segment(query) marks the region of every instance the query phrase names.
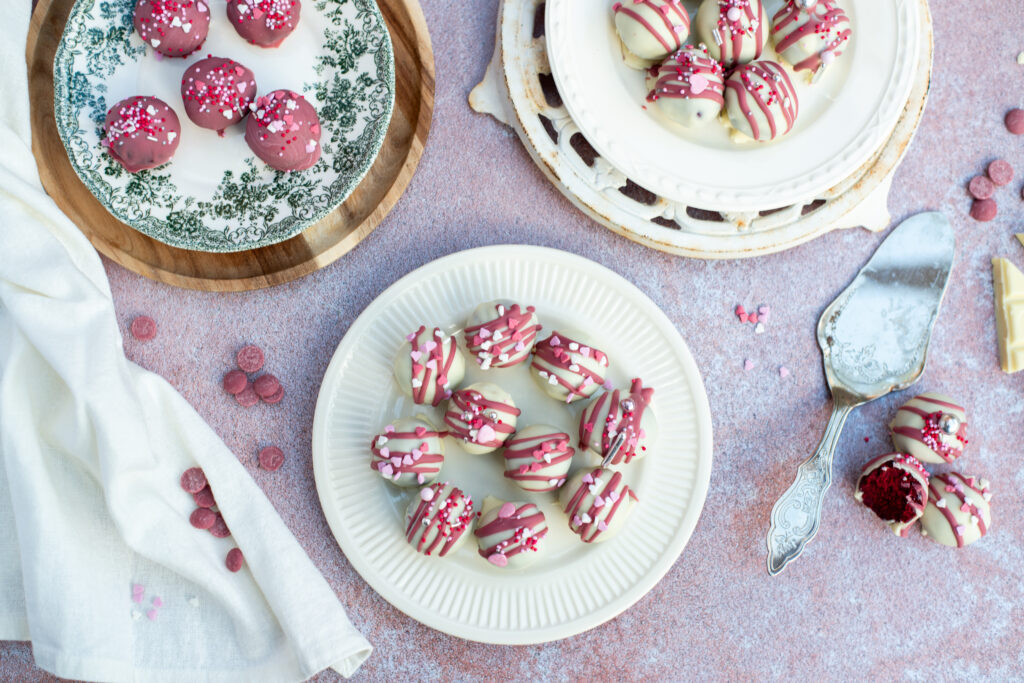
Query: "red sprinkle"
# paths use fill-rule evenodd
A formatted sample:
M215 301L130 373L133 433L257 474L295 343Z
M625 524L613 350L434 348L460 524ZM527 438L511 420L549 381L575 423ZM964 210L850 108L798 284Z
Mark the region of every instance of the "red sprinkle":
M245 373L238 369L227 372L223 379L223 387L225 391L232 395L236 395L243 391L248 384L248 379Z
M197 506L204 508L210 508L216 505L216 502L211 489L207 486L193 495L194 501Z
M253 345L249 345L242 348L236 355L236 361L240 369L247 373L252 373L256 372L262 368L264 363L264 355L262 351L259 347Z
M977 199L982 200L991 198L994 194L995 190L995 186L991 180L985 176L980 175L971 179L968 186L968 190L971 196Z
M1019 135L1024 134L1024 109L1014 108L1009 111L1006 115L1004 121L1006 127L1009 132L1015 135Z
M194 467L187 470L181 475L180 484L183 489L188 492L194 494L207 487L207 480L202 468Z
M260 398L254 389L252 383L248 383L242 391L235 395L235 398L238 404L244 407L251 407L259 403Z
M234 572L238 572L242 567L244 563L244 556L240 549L236 548L232 548L226 555L225 564L229 571Z
M268 404L275 404L279 402L283 399L284 394L284 390L283 386L279 386L278 390L273 395L263 398L263 401Z
M994 199L980 199L973 202L970 212L971 217L980 222L987 222L992 220L997 214L997 205Z
M142 315L133 319L130 326L131 333L137 340L144 341L148 341L156 337L157 327L155 321L148 316Z
M216 513L216 518L212 525L208 529L212 535L218 538L225 538L230 535L230 531L223 518L219 513Z
M260 467L268 471L276 471L281 467L284 461L284 454L282 450L275 446L267 446L260 450L258 455L258 459Z
M1014 173L1012 166L1004 160L999 159L991 162L988 167L987 172L989 177L996 186L1003 186L1013 181Z
M273 374L265 374L258 377L254 380L253 387L256 393L262 398L266 398L275 394L281 387L279 380Z
M217 519L217 514L204 507L199 507L192 512L189 519L192 526L198 529L207 530L211 528Z

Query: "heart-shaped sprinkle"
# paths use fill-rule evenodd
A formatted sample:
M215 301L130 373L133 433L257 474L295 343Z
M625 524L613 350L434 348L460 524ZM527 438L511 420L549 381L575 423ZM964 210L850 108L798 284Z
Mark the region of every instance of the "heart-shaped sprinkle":
M396 467L400 467L402 463L402 457L397 455L390 458L391 463Z
M588 484L593 483L594 479L591 473L588 473L583 476L582 481L584 483Z
M500 567L504 567L508 565L508 560L506 556L502 554L498 553L494 553L487 558L490 563L496 566Z
M418 461L422 456L424 452L420 449L413 449L411 452L411 457L414 461Z
M238 83L237 82L236 87L238 89L239 93L244 94L248 86L244 83Z
M419 425L414 430L417 437L421 438L427 433L427 429L421 425Z
M548 482L549 486L556 487L558 486L559 479L549 479Z
M384 466L380 470L383 476L388 477L392 476L394 474L394 470L390 464L384 463L383 462Z
M489 425L485 424L479 428L476 441L480 443L489 443L495 440L496 434L495 430Z
M530 469L533 473L534 472L541 470L543 466L541 462L535 462L530 465Z
M425 482L426 478L424 474L423 473L419 473L418 475L417 473L417 483L421 485Z
M700 74L693 74L690 78L689 82L691 94L698 95L706 90L709 84L707 78Z
M527 474L529 471L529 466L528 464L524 464L519 467L519 474Z
M422 372L424 368L424 366L420 364L416 363L412 363L412 370L413 374L418 374Z
M595 497L594 506L597 508L603 507L605 504L605 500L602 496L598 495Z
M392 433L395 431L395 427L392 425L387 425L385 428L385 433Z
M549 344L554 347L560 346L561 342L560 338L557 336L552 336L549 341Z
M411 455L410 454L406 454L402 459L402 464L408 466L414 465L413 464L413 459Z
M498 518L506 518L510 517L515 513L516 509L516 505L510 502L505 502L501 507L498 512Z
M158 39L153 38L150 42L151 46L155 48L159 46L162 42Z
M431 359L426 363L426 367L432 371L436 371L437 369L437 364L436 359Z
M389 448L385 447L380 449L379 453L382 458L389 458L390 456L390 452Z
M607 523L603 520L601 520L598 524L597 526L600 532L601 531L607 531L608 527Z
M422 352L418 350L414 350L410 352L410 356L413 361L419 361L422 356Z
M607 499L612 502L619 500L620 495L617 491L613 490L607 494Z
M426 342L423 346L424 351L428 352L428 353L432 351L437 348L437 343L432 340Z
M581 355L585 357L590 357L591 351L592 350L588 347L584 346L579 349Z
M580 517L581 521L585 524L589 524L593 521L591 517L588 513L584 512L585 513L582 513Z
M486 339L492 336L492 331L485 327L480 329L478 334L482 339Z

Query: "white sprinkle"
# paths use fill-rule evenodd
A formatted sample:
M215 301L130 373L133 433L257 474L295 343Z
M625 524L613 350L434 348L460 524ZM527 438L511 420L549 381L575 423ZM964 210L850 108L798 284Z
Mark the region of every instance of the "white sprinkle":
M760 334L764 333L765 329L764 323L758 322L755 327L755 333Z

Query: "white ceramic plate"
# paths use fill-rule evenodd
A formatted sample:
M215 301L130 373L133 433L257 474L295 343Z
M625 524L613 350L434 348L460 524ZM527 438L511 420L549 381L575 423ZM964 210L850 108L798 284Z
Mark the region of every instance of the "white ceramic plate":
M528 644L562 638L597 626L625 610L650 590L675 562L692 533L704 502L711 470L712 438L709 405L698 369L685 344L667 317L637 288L603 266L562 251L530 246L496 246L460 252L433 262L404 277L378 297L353 324L334 354L320 390L313 427L313 466L321 503L331 528L347 558L373 588L396 607L426 625L466 639L505 644ZM478 506L486 495L537 502L549 520L546 554L520 573L498 570L480 557L472 539L447 558L427 557L415 552L404 539L404 509L417 489L398 489L370 470L369 442L391 419L422 412L436 419L437 412L417 406L400 394L391 377L391 362L406 334L424 323L455 333L478 302L504 297L535 307L546 330L568 325L589 332L611 359L610 377L618 386L637 375L656 390L652 405L660 430L650 454L623 470L641 499L619 535L602 544L584 545L572 534L553 493L527 495L502 476L501 453L471 457L450 441L441 476L469 492ZM525 366L482 372L473 364L465 383L487 378L508 389L523 412L520 426L544 421L574 434L571 410L547 397L534 383Z
M229 252L256 248L288 239L327 215L350 195L375 160L388 126L394 102L394 58L388 30L374 0L306 0L297 26L278 48L264 49L245 42L228 22L225 1L210 2L211 24L205 44L186 58L162 58L139 38L132 25L134 0L76 0L54 59L55 119L72 165L84 183L113 216L150 237L180 248L212 252ZM233 59L253 70L260 95L282 88L300 92L316 107L323 130L321 160L309 170L290 173L274 171L253 154L244 140L245 121L226 130L223 138L194 124L185 114L180 93L181 78L187 67L210 54ZM176 111L182 127L179 147L169 164L130 175L102 149L100 131L108 108L133 95L154 95Z
M915 0L844 0L854 33L846 52L815 85L807 84L802 75L794 78L801 109L794 129L781 140L765 144L732 142L727 127L714 121L690 131L666 119L656 106L647 105L643 73L625 66L613 22L612 0L548 0L546 6L546 36L551 69L566 107L583 134L600 154L636 183L661 196L696 207L722 211L752 211L791 205L810 200L842 181L870 158L888 138L904 107L914 77L922 22ZM782 0L765 0L769 17L782 6ZM698 3L689 0L684 3L694 13ZM769 45L763 59L776 59Z

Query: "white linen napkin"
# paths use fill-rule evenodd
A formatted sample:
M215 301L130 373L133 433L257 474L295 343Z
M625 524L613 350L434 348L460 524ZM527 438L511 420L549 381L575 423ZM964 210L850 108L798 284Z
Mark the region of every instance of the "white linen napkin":
M23 58L30 2L19 0L8 3L0 31L0 179L0 639L31 639L36 664L61 677L94 680L197 681L300 680L328 667L350 676L372 651L370 645L351 625L340 602L243 467L209 427L168 383L125 359L108 283L96 251L42 190L30 146L28 92ZM202 466L232 535L223 540L189 526L192 498L178 486L183 470ZM225 553L237 544L247 563L238 574L225 569ZM146 590L137 603L132 595L135 584Z

